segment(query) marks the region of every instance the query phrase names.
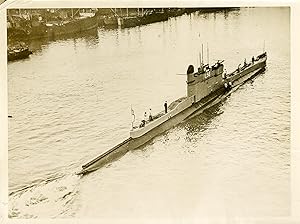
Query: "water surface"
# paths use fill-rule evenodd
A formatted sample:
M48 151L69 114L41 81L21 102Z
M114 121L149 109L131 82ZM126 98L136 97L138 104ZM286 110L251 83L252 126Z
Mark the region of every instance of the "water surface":
M290 30L289 8L244 8L235 11L204 14L195 13L144 26L125 29L101 30L54 41L36 41L29 44L35 51L29 59L8 63L8 80L9 114L13 116L9 121L9 216L19 218L50 218L57 217L80 218L174 218L179 219L223 216L288 216L290 211ZM210 64L224 58L227 71L232 71L240 63L262 52L264 40L268 55L267 70L251 82L247 83L225 101L202 114L158 136L149 143L101 169L81 178L74 174L84 163L128 137L131 119L130 109L131 104L139 120L151 106L153 113L161 111L165 100L171 102L186 94L186 77L177 75L185 72L189 64L199 65L198 55L202 43L209 44L209 58Z

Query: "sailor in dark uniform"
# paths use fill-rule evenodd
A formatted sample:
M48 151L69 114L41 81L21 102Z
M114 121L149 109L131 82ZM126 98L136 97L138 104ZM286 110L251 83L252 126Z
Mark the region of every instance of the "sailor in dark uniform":
M167 112L167 102L166 100L164 104L165 112L166 114Z

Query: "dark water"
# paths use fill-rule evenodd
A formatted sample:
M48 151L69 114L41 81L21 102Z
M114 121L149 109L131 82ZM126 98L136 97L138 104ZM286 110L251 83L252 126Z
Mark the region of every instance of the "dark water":
M205 14L196 13L145 26L119 30L102 30L55 41L36 41L29 44L35 51L31 58L8 64L9 114L13 116L9 121L9 217L26 218L75 217L116 219L123 218L193 218L217 216L287 216L290 211L290 38L289 18L290 12L288 8L246 8L236 11ZM252 82L247 83L225 101L197 117L170 130L139 149L128 153L124 157L101 169L82 178L74 174L82 164L128 137L131 119L130 108L132 104L138 118L142 118L143 112L151 106L153 113L161 111L165 100L172 101L186 94L185 76L175 75L184 72L189 64L198 65L198 54L202 43L209 43L211 63L224 58L227 71L231 71L245 59L262 52L264 39L268 55L267 70Z

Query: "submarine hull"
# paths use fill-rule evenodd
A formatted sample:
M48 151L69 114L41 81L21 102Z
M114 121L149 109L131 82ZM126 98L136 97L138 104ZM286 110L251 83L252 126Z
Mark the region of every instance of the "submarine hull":
M173 116L168 117L168 119L162 123L150 130L146 133L138 137L134 138L130 137L125 140L119 144L109 150L104 152L97 157L82 166L82 170L76 174L85 174L96 170L113 161L118 159L125 154L130 150L134 150L148 142L158 135L163 133L168 130L174 127L180 123L200 114L205 110L219 103L232 93L237 90L240 86L260 73L265 70L266 62L266 58L256 64L234 75L233 75L227 79L232 83L230 87L223 86L197 102L191 103L191 106L190 106Z
M82 166L82 170L77 174L83 174L94 171L115 160L121 157L125 154L130 150L134 150L148 142L158 135L163 133L168 130L174 127L185 120L196 112L200 113L212 106L211 103L220 98L220 96L225 94L226 90L227 89L223 88L215 92L205 99L192 105L192 106L184 110L178 114L170 118L165 122L156 127L145 134L139 137L135 138L130 137L125 140L121 143L97 157L90 162Z

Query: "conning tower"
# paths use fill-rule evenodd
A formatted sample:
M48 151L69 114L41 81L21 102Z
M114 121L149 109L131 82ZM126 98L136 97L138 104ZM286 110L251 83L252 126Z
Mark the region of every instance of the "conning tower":
M210 67L209 64L203 65L203 63L200 63L200 66L196 72L194 71L194 67L193 65L189 65L187 72L187 97L195 96L194 97L194 102L198 102L199 101L203 98L207 96L211 93L224 86L223 79L224 75L222 76L224 69L223 61L219 61Z

